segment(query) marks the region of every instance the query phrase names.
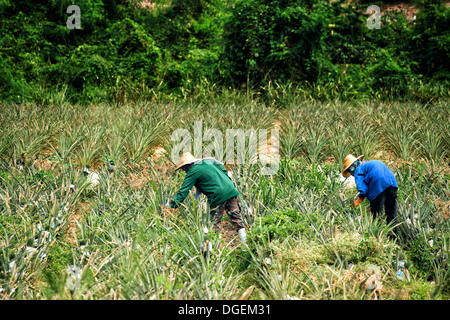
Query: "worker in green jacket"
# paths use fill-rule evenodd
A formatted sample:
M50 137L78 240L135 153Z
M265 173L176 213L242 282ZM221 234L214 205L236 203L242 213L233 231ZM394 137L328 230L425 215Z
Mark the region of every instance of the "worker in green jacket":
M181 155L179 163L176 170L182 169L187 173L181 187L170 204L170 208L177 208L179 204L183 202L186 197L193 186L197 187L197 196L201 193L205 194L211 209L210 213L215 232L218 232L220 223L223 217L225 210L243 243L246 239L246 232L243 220L241 214L241 206L237 197L239 194L222 163L213 158L196 159L189 153L185 153Z

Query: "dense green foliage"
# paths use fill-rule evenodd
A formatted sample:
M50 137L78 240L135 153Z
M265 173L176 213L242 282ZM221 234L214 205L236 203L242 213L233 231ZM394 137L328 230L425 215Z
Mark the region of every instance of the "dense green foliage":
M416 20L406 20L403 14L391 11L381 14L381 29L369 29L367 25L367 0L349 4L341 0L332 2L315 0L238 0L234 1L222 0L122 1L100 0L77 1L61 0L42 1L20 0L2 0L0 4L1 23L0 28L0 99L15 102L28 101L44 104L63 102L87 103L109 100L117 103L153 98L157 95L182 96L219 87L236 87L247 86L265 93L270 86L288 86L310 91L315 98L393 97L426 101L436 98L449 96L450 22L450 9L440 0L412 1L418 11ZM70 5L79 5L81 29L70 29L65 25L71 14L65 12Z
M446 299L450 298L449 168L450 146L449 107L450 9L440 0L414 0L416 20L407 20L401 13L382 11L380 30L367 28L367 5L396 2L295 0L119 0L0 0L0 210L0 299L237 299L249 291L248 299ZM207 234L214 248L207 260L199 249L210 212L203 197L196 203L191 193L177 212L166 212L164 206L174 195L185 176L179 171L173 173L171 133L180 128L193 129L194 121L202 121L203 129L280 129L280 161L276 175L263 176L259 165L228 166L245 205L244 218L249 230L247 245L237 244L234 237ZM393 171L399 183L398 240L389 239L393 226L371 216L367 201L357 208L350 207L357 190L340 182L340 165L348 153L383 160ZM72 13L65 12L70 5L81 7L81 29L68 29L66 22ZM99 184L93 187L81 171L86 164L99 174ZM406 261L405 269L399 270L399 261Z

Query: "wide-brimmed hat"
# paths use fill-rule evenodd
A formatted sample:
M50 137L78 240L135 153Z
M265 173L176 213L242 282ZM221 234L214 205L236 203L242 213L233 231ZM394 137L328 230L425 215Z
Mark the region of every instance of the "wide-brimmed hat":
M188 164L190 164L198 160L199 159L194 158L191 153L187 152L185 153L184 153L180 156L180 160L179 160L177 168L176 167L175 171L178 170L184 166Z
M350 173L345 171L357 160L362 160L364 157L364 155L362 155L357 158L350 154L346 156L346 157L344 160L343 168L342 172L341 172L344 177L347 178L350 176Z

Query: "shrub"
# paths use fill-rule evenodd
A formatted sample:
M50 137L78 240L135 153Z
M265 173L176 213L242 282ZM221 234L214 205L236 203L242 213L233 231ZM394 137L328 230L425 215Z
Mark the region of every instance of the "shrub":
M450 8L446 6L443 0L416 0L418 10L417 19L412 28L412 36L409 40L411 58L418 63L417 72L438 81L449 80L450 69L448 62L450 59L450 31L448 27L450 23Z
M325 27L324 13L329 7L321 4L317 1L310 1L306 2L279 0L275 1L261 0L252 0L250 1L237 1L224 25L225 57L228 63L228 73L234 84L242 84L247 82L258 85L270 80L274 82L303 81L315 82L318 78L323 48L323 42Z
M375 56L370 62L365 71L365 76L368 86L372 92L385 92L393 98L403 97L408 93L409 85L414 76L411 71L410 66L393 57L388 51L381 49L376 52Z

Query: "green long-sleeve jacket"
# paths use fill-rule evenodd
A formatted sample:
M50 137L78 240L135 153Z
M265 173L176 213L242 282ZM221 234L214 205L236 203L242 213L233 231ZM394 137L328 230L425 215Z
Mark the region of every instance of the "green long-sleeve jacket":
M183 202L192 187L194 186L201 192L206 195L210 206L212 208L233 197L239 195L239 193L235 187L231 179L230 179L224 166L213 161L204 160L194 165L189 171L188 171L181 187L175 196L174 200L170 204L171 208L176 208L179 204Z

